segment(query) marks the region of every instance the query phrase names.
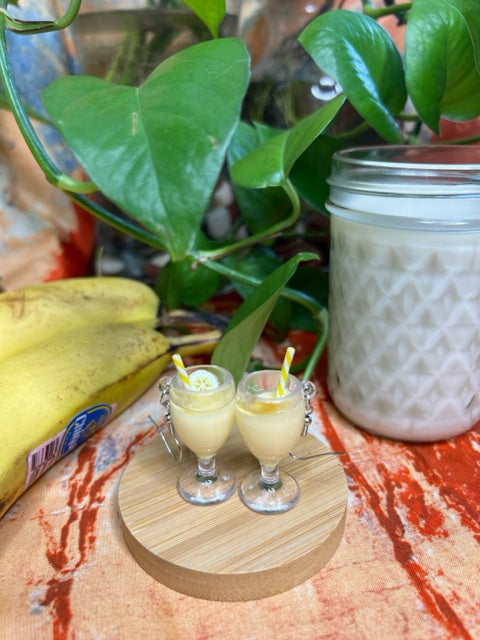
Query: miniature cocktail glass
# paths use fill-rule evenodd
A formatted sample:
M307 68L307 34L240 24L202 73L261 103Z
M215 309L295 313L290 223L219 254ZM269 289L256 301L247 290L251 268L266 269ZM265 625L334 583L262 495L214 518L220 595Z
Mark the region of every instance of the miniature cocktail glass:
M300 488L295 478L286 472L280 470L280 461L287 456L302 434L306 435L311 418L305 407L310 407L309 398L314 394L315 389L312 383L303 383L294 376L289 374L286 382L284 395L277 397L277 391L280 375L278 370L264 370L246 374L238 385L236 400L236 419L238 428L249 450L260 461L260 469L249 474L240 483L239 492L241 500L252 510L262 513L275 513L287 511L296 505L300 496Z
M177 485L180 495L188 502L199 505L205 505L223 502L235 492L236 486L235 475L229 470L217 469L216 456L219 450L226 442L233 428L235 419L235 382L229 371L221 367L212 365L201 365L186 368L187 373L190 377L195 371L206 372L216 378L217 386L203 390L186 389L178 373L171 378L163 379L160 385L165 398L162 402L167 409L166 417L169 424L170 435L175 439L176 446L186 445L197 457L197 465L184 471L178 480ZM164 442L169 446L164 436Z

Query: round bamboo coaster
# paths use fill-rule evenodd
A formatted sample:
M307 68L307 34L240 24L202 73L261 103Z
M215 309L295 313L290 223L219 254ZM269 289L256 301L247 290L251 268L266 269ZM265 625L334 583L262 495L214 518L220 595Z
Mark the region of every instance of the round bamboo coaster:
M127 467L121 479L118 498L124 536L130 551L140 566L156 579L172 589L188 595L209 600L240 601L262 598L288 590L316 574L334 554L343 536L347 501L347 481L341 465L336 456L326 456L306 461L300 461L289 458L282 461L281 468L295 476L301 486L301 497L294 509L282 514L262 515L249 510L235 494L223 504L205 506L194 506L184 501L177 492L176 481L185 466L195 464L195 457L187 450L180 464L171 458L159 437L138 451ZM225 466L235 471L238 479L259 465L246 448L236 430L218 456L218 467ZM299 455L307 455L328 450L316 437L309 435L300 441L294 452Z

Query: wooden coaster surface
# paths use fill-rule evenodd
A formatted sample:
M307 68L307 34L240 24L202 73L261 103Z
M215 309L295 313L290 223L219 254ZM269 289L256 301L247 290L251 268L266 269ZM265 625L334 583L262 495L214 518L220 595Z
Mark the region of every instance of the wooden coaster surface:
M172 589L195 597L212 600L237 601L256 599L286 591L316 574L334 554L343 536L347 501L347 481L337 456L328 456L300 462L286 457L280 467L295 476L301 486L301 497L296 506L286 513L266 515L256 513L246 507L236 493L223 504L194 507L179 496L176 486L177 479L186 466L195 464L195 457L187 449L180 464L172 460L159 436L137 452L125 470L120 483L118 499L124 535L130 551L140 566L156 579ZM235 471L238 481L248 472L259 467L258 462L247 450L236 429L217 457L218 467L225 466ZM316 437L309 435L299 441L294 453L305 455L329 450Z

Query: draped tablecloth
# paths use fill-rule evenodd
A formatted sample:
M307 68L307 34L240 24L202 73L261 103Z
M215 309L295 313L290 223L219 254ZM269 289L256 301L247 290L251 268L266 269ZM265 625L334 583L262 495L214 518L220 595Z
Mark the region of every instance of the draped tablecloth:
M333 449L347 452L340 460L348 480L349 494L345 534L335 554L317 575L285 593L254 601L222 602L201 600L173 591L149 576L131 557L122 535L116 497L122 471L138 450L157 435L148 416L159 416L158 392L155 385L138 402L54 466L21 497L0 522L0 638L7 640L123 639L190 640L336 639L341 640L428 640L480 638L480 427L455 439L437 444L410 444L388 441L365 433L344 419L331 403L325 384L325 361L317 369L314 432ZM308 349L308 342L295 335L296 345ZM269 357L278 359L279 352L268 347Z

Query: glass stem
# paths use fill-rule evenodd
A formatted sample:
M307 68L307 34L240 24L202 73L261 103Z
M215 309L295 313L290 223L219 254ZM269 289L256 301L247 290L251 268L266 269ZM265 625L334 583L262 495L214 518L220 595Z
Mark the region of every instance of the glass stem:
M259 482L260 486L265 489L271 491L278 490L282 485L280 478L279 464L267 464L260 461L261 469L261 476Z
M205 458L197 457L197 470L196 477L199 482L207 482L211 483L217 480L217 476L215 456L211 456L213 457Z

